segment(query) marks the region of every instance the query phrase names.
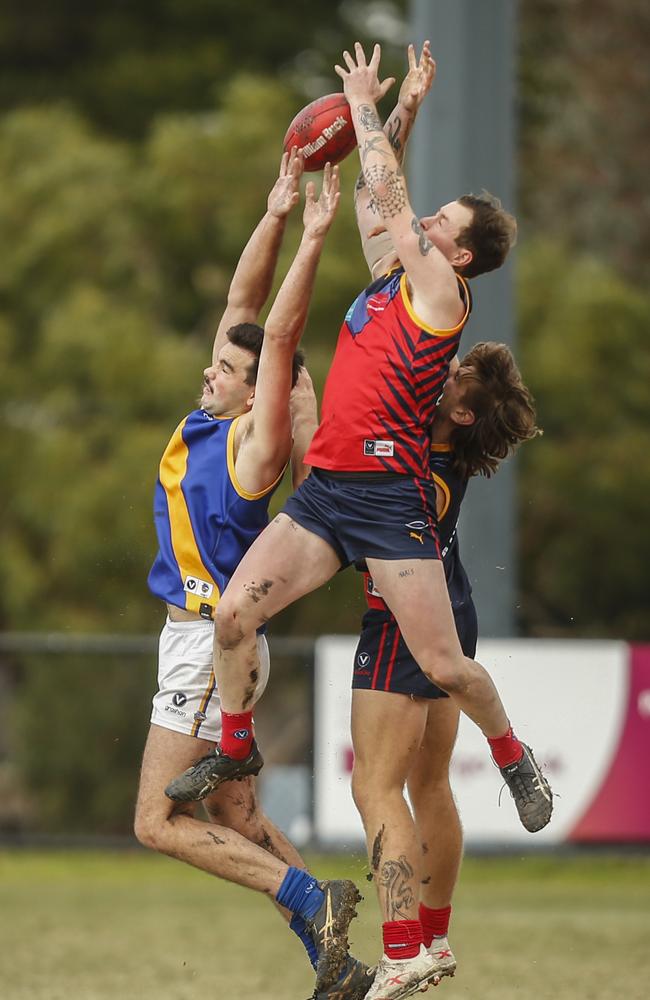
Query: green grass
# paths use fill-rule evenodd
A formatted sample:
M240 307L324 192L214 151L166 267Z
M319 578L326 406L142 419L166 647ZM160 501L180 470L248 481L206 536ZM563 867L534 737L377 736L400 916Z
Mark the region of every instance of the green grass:
M312 994L312 976L299 941L287 930L266 899L163 858L137 851L118 853L0 851L0 995L7 1000L300 1000ZM434 1000L576 1000L645 999L650 993L650 858L598 856L466 859L455 903L451 939L460 965L455 980L441 983ZM380 952L379 920L373 887L364 880L365 863L357 857L311 857L310 868L320 876L355 878L367 898L351 931L354 953L370 963Z

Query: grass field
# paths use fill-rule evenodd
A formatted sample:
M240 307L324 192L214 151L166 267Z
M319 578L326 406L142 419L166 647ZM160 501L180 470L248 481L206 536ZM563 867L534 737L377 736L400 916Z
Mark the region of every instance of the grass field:
M119 853L0 851L0 996L5 1000L303 1000L312 993L312 976L300 944L264 899L171 861L138 851ZM620 997L636 1000L650 996L650 857L604 857L603 856L466 859L455 904L451 938L459 963L458 975L427 994L437 1000L607 1000ZM371 963L379 956L380 944L374 888L364 880L364 861L350 857L310 857L311 870L322 876L355 878L366 898L351 934L355 954Z

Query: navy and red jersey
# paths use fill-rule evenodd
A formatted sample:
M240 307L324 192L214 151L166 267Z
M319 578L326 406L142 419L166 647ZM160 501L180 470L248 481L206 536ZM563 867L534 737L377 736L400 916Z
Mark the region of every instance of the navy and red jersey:
M457 525L462 501L466 492L467 480L453 470L453 454L448 444L430 444L429 463L430 475L443 494L444 502L438 518L438 533L441 557L443 562L451 604L454 612L463 607L471 600L471 585L461 561L457 533ZM367 572L364 576L366 599L370 609L386 611L387 607L380 594L374 586L371 578Z
M449 364L457 352L461 334L471 308L471 296L466 282L458 275L459 289L466 310L461 320L453 329L441 330L427 326L415 315L408 295L406 273L399 267L374 281L357 298L348 311L340 331L335 354L324 390L321 421L305 457L306 463L320 469L363 474L387 472L422 477L428 476L429 430L435 411L435 405L447 376Z

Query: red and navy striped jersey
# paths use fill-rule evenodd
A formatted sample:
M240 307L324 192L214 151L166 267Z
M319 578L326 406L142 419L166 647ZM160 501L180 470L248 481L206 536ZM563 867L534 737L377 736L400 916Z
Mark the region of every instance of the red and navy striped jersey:
M364 473L388 472L427 477L430 444L429 429L434 417L435 405L447 376L450 361L457 352L461 334L471 308L470 290L462 277L457 276L465 311L462 319L453 329L440 330L429 327L416 317L409 299L404 268L399 268L376 280L359 295L348 311L340 331L336 350L324 390L321 421L304 460L307 464L326 470Z
M443 444L432 444L430 448L429 461L430 475L443 494L444 500L438 519L438 533L440 548L452 608L465 606L470 599L471 585L461 561L457 533L457 527L461 506L467 487L467 480L459 476L453 467L453 454L449 445ZM374 586L371 578L367 572L364 576L364 585L367 603L370 608L386 611L387 607L380 594Z
M268 522L268 507L271 496L282 475L265 490L254 494L248 493L238 482L235 471L234 439L238 418L215 418L199 409L189 414L179 425L170 440L161 460L154 498L154 519L160 548L148 577L149 589L158 597L171 604L209 618L232 574L249 547Z

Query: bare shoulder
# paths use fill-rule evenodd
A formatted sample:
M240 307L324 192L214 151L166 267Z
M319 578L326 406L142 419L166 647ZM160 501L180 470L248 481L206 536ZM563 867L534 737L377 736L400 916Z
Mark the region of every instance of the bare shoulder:
M244 414L240 417L236 428L232 459L231 475L239 492L252 497L262 494L272 487L282 474L289 460L291 449L291 424L287 421L287 431L272 438L256 425L253 411Z

